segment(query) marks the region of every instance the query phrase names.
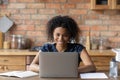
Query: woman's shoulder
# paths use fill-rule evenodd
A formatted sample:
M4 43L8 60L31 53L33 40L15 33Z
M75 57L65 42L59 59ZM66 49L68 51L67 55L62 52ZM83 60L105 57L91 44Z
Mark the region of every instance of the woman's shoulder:
M43 51L50 51L54 46L54 44L52 43L47 43L43 44L43 45L41 49Z
M71 46L76 47L85 47L81 44L77 43L70 43L67 45Z
M82 44L76 43L69 43L68 46L70 50L79 52L83 50L85 48Z
M55 45L52 43L45 43L44 42L43 47L53 47Z
M76 43L69 43L69 45L68 45L71 49L80 50L80 51L85 48L82 44Z

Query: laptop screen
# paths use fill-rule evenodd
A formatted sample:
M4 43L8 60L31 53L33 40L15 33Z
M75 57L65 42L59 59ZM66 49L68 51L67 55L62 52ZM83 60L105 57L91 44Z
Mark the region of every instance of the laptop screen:
M39 58L40 72L39 70L40 77L78 77L78 53L76 52L40 52Z

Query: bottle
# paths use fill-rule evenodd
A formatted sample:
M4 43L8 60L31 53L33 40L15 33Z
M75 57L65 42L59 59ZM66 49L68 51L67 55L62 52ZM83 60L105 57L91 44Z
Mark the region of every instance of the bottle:
M102 38L100 38L99 43L99 50L103 50L106 49L104 44L105 42L106 41Z
M22 49L26 49L26 44L27 46L26 42L26 38L24 36L22 39L22 43L21 41L22 45Z
M85 37L81 36L79 40L80 40L79 43L85 46Z
M90 50L90 31L89 31L87 36L86 37L86 49L89 50Z
M23 37L22 35L17 35L17 40L18 46L17 44L17 49L23 49L22 41Z
M4 40L3 45L3 49L10 49L10 35L9 37L10 33L9 31L5 33L4 34Z
M98 42L96 38L95 37L91 37L91 49L93 50L97 50L98 48Z
M115 59L114 57L110 62L110 66L109 75L111 77L117 77L118 75L118 63Z
M17 44L16 35L11 35L12 39L11 40L11 49L17 49Z

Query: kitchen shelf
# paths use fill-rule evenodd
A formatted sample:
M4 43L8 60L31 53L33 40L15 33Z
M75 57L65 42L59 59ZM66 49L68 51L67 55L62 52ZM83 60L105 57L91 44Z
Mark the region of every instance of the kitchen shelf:
M112 9L120 9L120 0L91 0L91 9L95 10L99 10Z

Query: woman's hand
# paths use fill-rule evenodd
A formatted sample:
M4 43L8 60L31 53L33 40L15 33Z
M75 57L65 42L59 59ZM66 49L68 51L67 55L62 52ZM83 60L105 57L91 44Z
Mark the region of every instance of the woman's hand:
M96 68L93 62L88 54L89 53L85 50L87 49L83 49L81 53L80 52L80 56L84 65L82 67L81 64L78 68L78 71L79 73L90 72L96 71Z
M37 64L31 64L28 69L28 70L36 72L39 72L39 65Z
M35 72L39 72L39 54L38 52L30 65L28 70L34 71Z

